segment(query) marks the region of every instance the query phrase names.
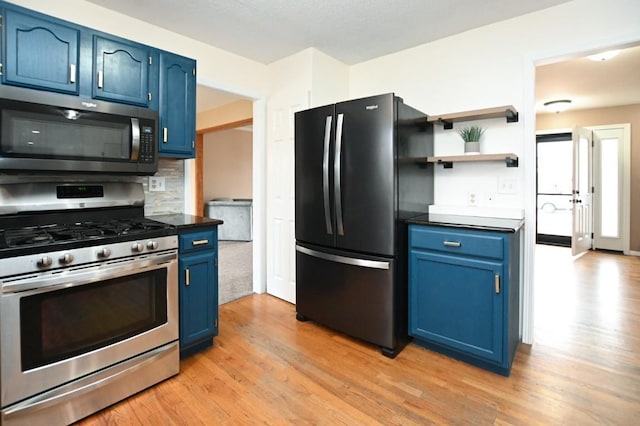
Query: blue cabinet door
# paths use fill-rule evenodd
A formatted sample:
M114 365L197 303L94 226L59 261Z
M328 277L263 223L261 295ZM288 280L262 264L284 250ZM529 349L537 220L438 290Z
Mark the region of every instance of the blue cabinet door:
M195 69L196 65L194 60L166 52L160 52L159 104L160 130L159 155L164 157L183 158L195 158L195 107L196 85Z
M80 30L73 27L10 10L6 10L4 18L5 24L5 46L3 83L48 90L71 94L78 94L78 69Z
M150 100L149 81L150 53L150 47L123 40L106 38L98 35L93 35L93 65L94 73L92 81L92 96L97 99L105 100L144 106L148 106Z
M503 363L503 312L504 300L500 285L503 278L503 262L498 262L411 249L409 271L410 276L409 289L409 330L411 335L483 359L499 363Z
M217 308L218 304L217 285L216 256L214 251L204 251L199 253L181 256L179 261L180 267L180 276L179 280L180 288L180 339L181 347L187 347L191 344L211 338L217 334Z

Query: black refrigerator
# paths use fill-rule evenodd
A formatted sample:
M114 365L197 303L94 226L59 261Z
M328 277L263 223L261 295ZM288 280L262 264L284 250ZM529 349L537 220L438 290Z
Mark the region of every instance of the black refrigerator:
M427 212L428 205L433 203L433 164L426 164L425 157L433 154L433 129L423 113L404 104L402 99L391 93L377 96L347 101L295 113L295 225L296 247L296 318L301 321L311 320L345 334L379 346L384 356L395 357L408 342L407 317L407 231L406 219Z

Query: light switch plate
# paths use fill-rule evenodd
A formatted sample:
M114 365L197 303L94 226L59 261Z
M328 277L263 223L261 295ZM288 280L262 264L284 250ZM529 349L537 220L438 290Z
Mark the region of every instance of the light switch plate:
M151 176L150 175L148 185L150 193L151 192L161 192L166 190L165 185L165 177L161 177Z

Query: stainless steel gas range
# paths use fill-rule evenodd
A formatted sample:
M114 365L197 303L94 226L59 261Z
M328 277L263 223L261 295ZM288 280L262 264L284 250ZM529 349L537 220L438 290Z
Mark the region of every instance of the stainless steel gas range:
M91 184L45 183L0 185L0 343L1 423L5 425L33 424L69 424L174 375L179 372L177 240L176 229L169 225L144 218L144 194L141 183L112 182Z

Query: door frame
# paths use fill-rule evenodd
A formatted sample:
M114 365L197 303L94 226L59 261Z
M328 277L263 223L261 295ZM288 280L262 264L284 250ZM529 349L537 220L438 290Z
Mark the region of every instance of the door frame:
M252 178L253 200L252 206L253 212L253 244L252 248L253 278L253 293L262 293L266 292L266 96L262 93L229 86L208 80L197 78L196 84L238 95L253 100L253 132L252 145L253 155ZM185 190L183 210L187 214L195 215L197 211L197 170L196 159L184 160L184 186Z
M523 56L523 107L522 116L532 118L523 120L524 158L523 164L524 170L524 195L525 219L530 223L535 218L536 210L536 146L535 139L536 135L535 94L536 66L562 61L572 57L585 56L594 52L627 47L638 44L640 40L640 34L627 34L609 37L587 43L579 43L569 46L530 53ZM526 344L533 344L534 338L534 321L535 243L536 239L535 226L528 225L524 226L524 240L521 303L521 330L522 342Z

